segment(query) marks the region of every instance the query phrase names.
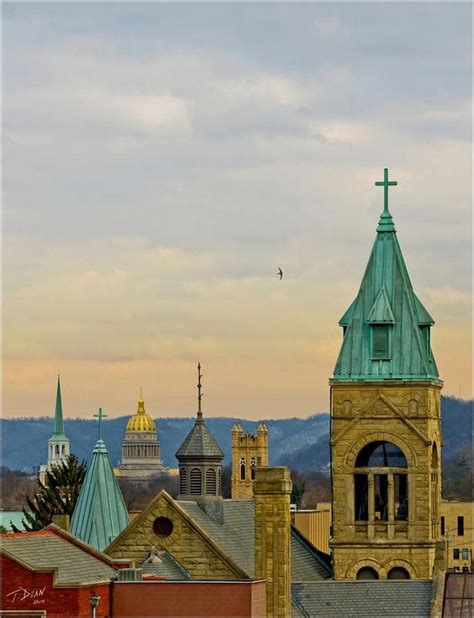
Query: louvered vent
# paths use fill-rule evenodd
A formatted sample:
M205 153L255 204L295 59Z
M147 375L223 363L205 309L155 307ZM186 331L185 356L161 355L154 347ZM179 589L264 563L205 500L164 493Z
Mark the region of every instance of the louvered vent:
M206 475L206 494L215 496L216 494L216 471L212 468L207 470Z
M201 495L202 491L202 484L201 471L197 468L193 468L190 473L190 495Z
M180 471L180 494L185 495L187 492L187 473L186 468L181 468Z

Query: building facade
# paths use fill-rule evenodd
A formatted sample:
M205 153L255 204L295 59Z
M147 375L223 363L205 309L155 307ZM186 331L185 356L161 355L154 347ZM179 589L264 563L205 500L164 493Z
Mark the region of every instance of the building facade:
M138 480L146 480L160 475L166 472L160 454L160 444L156 424L150 415L146 413L144 400L141 391L138 402L137 411L129 420L122 445L122 457L121 461L114 471L116 475Z
M70 452L70 442L65 434L64 429L60 376L58 374L56 397L54 422L52 435L48 442L48 453L47 464L40 465L39 475L40 481L45 485L47 481L47 472L54 465L59 464L69 456Z
M469 502L441 500L441 536L446 539L447 549L447 566L449 570L456 572L472 572L474 559L474 545L473 524L474 502Z
M254 494L253 488L257 467L268 467L268 430L265 423L261 422L258 426L256 435L249 432L245 434L241 424L235 424L232 429L232 463L231 492L232 498L237 499L253 498Z
M431 348L430 334L434 321L414 292L397 238L393 220L388 208L388 189L392 184L385 169L384 181L376 184L384 186L384 208L379 222L375 241L357 297L339 322L343 330L343 341L331 383L332 513L332 542L334 579L426 579L432 577L436 546L440 539L440 449L441 445L440 396L442 385Z

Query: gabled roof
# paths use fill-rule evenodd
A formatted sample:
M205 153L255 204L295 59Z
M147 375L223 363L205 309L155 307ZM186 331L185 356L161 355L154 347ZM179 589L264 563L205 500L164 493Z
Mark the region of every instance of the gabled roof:
M372 308L370 311L367 319L368 323L377 324L394 324L395 322L393 314L387 294L384 287L382 287L379 292Z
M130 521L123 497L114 474L106 446L103 440L99 438L94 449L92 459L89 467L72 517L71 530L75 536L100 550L104 550L119 533L128 525Z
M192 579L187 570L167 551L163 549L158 551L153 547L151 554L141 566L144 576L163 577L169 580L188 580Z
M193 427L179 448L175 455L178 460L184 458L209 458L222 460L224 457L224 453L215 439L205 424L203 419L198 417Z
M377 234L357 296L339 322L344 328L344 338L334 371L333 381L388 380L386 379L407 380L431 379L441 383L431 348L429 334L422 332L422 328L433 325L434 321L415 294L410 279L398 241L392 218L387 207L382 214L377 230ZM377 324L389 326L390 358L373 360L371 347L372 335L371 328Z
M1 536L1 552L33 571L50 571L55 572L55 584L65 586L76 586L110 581L117 573L109 557L99 552L95 555L93 550L76 541L72 542L67 533L57 530L55 526L50 526L44 530L37 532L25 532L14 534L6 534Z

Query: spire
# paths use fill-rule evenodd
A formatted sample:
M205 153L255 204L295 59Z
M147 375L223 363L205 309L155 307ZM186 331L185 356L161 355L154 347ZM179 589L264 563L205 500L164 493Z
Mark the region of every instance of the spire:
M91 462L88 468L71 521L71 531L74 536L102 551L126 528L130 521L123 497L114 474L105 442L99 437L94 449ZM100 408L98 417L100 426L103 415Z
M339 322L344 330L344 337L334 372L333 381L388 380L431 380L440 381L430 342L430 327L435 323L415 294L397 237L388 205L388 189L398 183L388 180L388 169L384 169L384 181L375 182L376 186L384 186L384 207L377 229L377 234L357 296Z
M201 369L201 365L199 362L197 367L198 371L198 408L196 421L193 427L175 454L179 462L186 459L191 458L205 459L206 458L222 460L224 458L224 454L214 437L206 426L203 417L201 402L203 396L201 380L202 378Z
M58 373L57 386L56 398L55 411L55 416L53 430L53 434L52 439L66 439L64 432L64 427L62 407L61 389L60 380L60 376Z
M202 392L202 387L201 380L202 376L201 371L201 365L199 361L197 368L198 368L198 383L197 387L198 391L198 402L197 421L199 422L203 422L203 417L201 403L203 395Z

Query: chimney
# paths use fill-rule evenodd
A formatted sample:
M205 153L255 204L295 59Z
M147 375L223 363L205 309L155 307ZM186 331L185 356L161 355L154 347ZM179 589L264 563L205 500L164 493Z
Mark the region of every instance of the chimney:
M68 532L70 532L70 516L67 514L54 514L52 518L52 523Z
M289 469L285 467L257 467L254 487L255 505L255 556L256 578L266 580L266 616L286 618L291 615L291 558L290 539L291 532L290 509L290 497L292 486Z

